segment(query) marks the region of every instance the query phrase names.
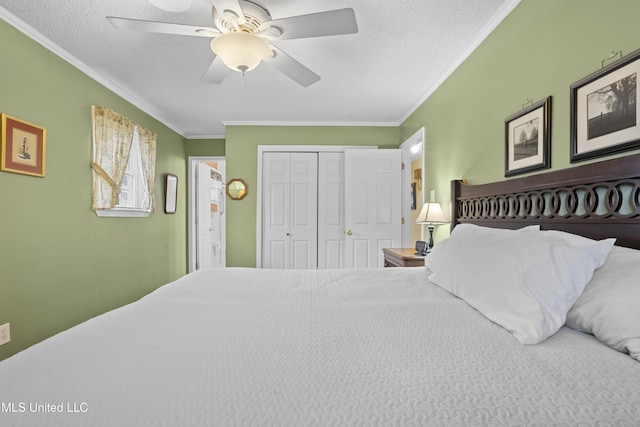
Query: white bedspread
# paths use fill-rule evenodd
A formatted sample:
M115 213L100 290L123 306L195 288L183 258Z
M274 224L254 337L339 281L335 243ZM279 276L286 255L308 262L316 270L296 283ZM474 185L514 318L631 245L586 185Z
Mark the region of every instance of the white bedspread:
M276 426L413 425L481 426L486 425L640 425L640 364L585 335L565 328L543 343L527 347L458 299L429 283L422 268L398 268L377 270L293 271L230 269L200 271L165 286L137 302L98 317L62 333L0 363L0 426L193 426L272 425Z

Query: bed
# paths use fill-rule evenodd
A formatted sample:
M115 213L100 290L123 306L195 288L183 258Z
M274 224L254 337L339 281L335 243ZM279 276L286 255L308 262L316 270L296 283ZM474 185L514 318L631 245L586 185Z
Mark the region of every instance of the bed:
M452 182L452 236L436 245L427 259L427 268L402 268L367 270L265 270L238 268L199 270L164 286L133 303L87 321L0 362L0 426L229 426L233 425L316 426L377 425L419 426L570 425L610 425L633 426L640 424L640 345L637 274L640 270L640 156L629 157L490 185L475 186ZM525 288L505 289L494 287L505 277L522 282ZM488 267L486 254L502 250L497 268ZM528 268L543 258L550 252L552 268ZM527 288L529 277L536 277L542 291ZM516 262L522 247L527 258L526 268ZM565 313L556 313L554 304L564 304ZM531 318L545 327L530 329ZM550 300L568 281L568 289ZM520 310L537 302L537 310Z

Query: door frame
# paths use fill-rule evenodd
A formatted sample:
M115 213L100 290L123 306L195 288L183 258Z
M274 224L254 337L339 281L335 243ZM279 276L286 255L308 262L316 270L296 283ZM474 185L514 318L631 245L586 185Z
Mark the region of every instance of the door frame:
M402 247L409 248L413 248L415 243L411 237L412 222L411 220L410 197L412 177L411 176L411 162L419 157L422 159L421 165L422 173L421 172L422 187L421 191L422 195L422 201L425 202L425 137L425 129L422 127L402 143L399 147L402 151L402 159L404 166L402 173L402 207L402 215L404 220L402 226ZM417 144L422 144L418 153L412 154L410 149ZM421 227L421 239L424 239L424 227ZM423 206L416 206L418 213Z
M263 187L262 176L263 152L314 152L318 153L323 152L342 152L353 149L378 149L378 146L332 146L328 145L318 146L308 145L310 146L294 145L258 145L257 186L257 191L256 195L257 199L256 226L256 268L262 268L262 246L263 242L262 221L263 220L262 211Z
M196 224L196 200L195 175L196 171L195 164L202 162L209 161L226 162L226 157L222 156L188 156L187 160L188 164L188 249L188 271L192 272L196 270L196 246L197 238L196 233L197 229ZM223 176L223 184L226 185L226 172Z

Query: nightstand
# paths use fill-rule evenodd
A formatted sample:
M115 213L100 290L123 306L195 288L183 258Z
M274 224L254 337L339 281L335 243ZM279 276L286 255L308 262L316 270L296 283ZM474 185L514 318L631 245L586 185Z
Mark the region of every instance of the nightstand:
M383 248L384 258L384 267L423 267L425 258L424 256L415 256L415 248Z

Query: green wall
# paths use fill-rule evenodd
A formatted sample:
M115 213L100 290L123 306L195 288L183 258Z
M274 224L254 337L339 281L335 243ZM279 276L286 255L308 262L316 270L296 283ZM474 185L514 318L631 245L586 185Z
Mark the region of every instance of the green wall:
M504 119L521 109L527 98L536 101L552 95L552 168L569 168L569 85L599 68L601 61L614 49L628 53L640 47L639 2L635 0L524 0L430 97L398 127L307 127L229 126L224 139L186 140L1 21L0 52L3 58L2 75L5 83L0 98L0 111L47 128L47 171L45 179L0 172L0 323L11 322L12 342L0 348L0 359L90 317L129 302L186 272L186 197L179 198L177 215L162 214L162 173L170 172L179 175L179 194L186 195L186 156L226 156L228 178L242 178L250 185L247 198L227 203L227 263L231 266L255 266L257 158L257 145L370 145L393 149L421 127L425 127L426 191L436 189L436 198L448 208L450 179L467 178L471 184L504 179ZM100 219L90 210L91 182L89 163L91 158L90 105L101 104L120 112L139 124L158 133L157 188L158 212L147 219ZM440 227L437 238L446 236L448 227Z
M227 200L227 266L256 267L256 225L257 197L256 199L258 145L327 145L356 146L369 145L384 148L398 148L398 127L316 127L294 126L290 127L272 126L228 126L226 130L226 160L227 180L234 178L241 178L248 184L249 190L245 198L238 201Z
M46 177L40 178L0 171L0 324L11 322L11 342L0 347L0 360L45 338L96 315L130 302L186 273L186 197L178 199L177 215L163 214L163 173L171 172L179 176L179 194L186 195L185 139L91 79L8 24L0 20L0 50L3 86L0 96L0 111L46 128ZM146 218L99 218L91 209L91 108L92 104L103 105L120 112L142 126L158 133L156 177L157 212Z
M191 139L186 141L186 156L225 156L225 139Z
M401 140L406 139L421 127L425 126L426 190L435 189L437 200L444 203L443 208L448 209L450 205L449 188L450 180L465 178L473 184L504 180L504 120L521 109L527 98L536 101L552 95L552 146L551 155L552 169L570 168L569 86L600 68L602 59L608 57L613 50L622 50L625 55L640 48L640 3L636 0L523 0L515 9L458 68L400 127ZM448 227L439 227L438 238L448 235Z

